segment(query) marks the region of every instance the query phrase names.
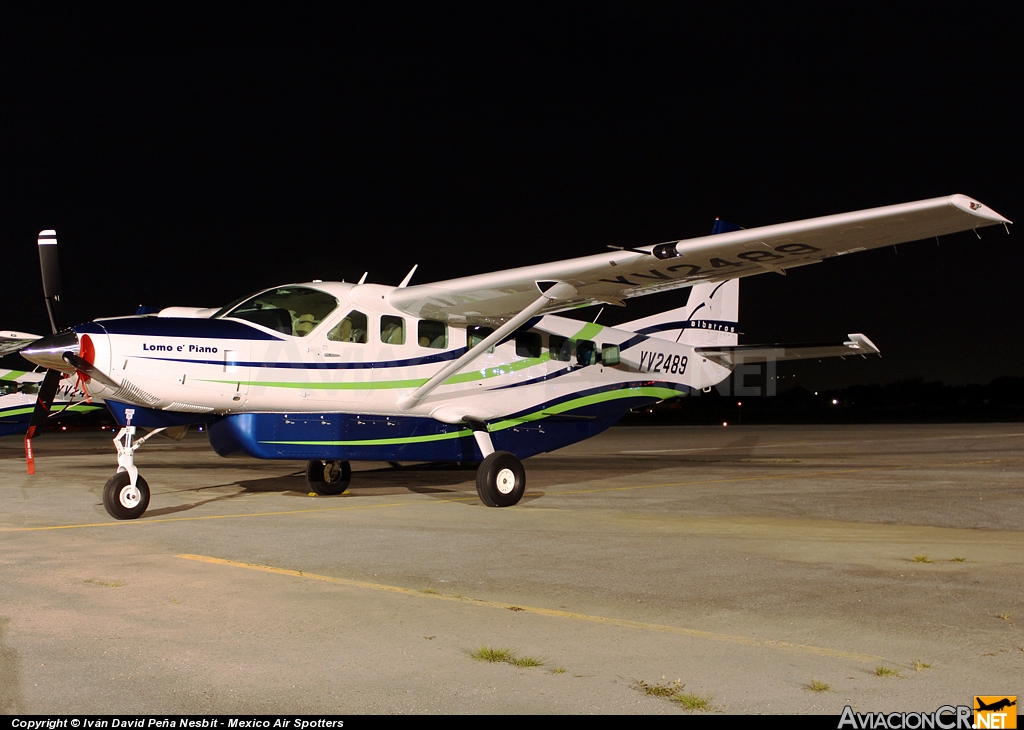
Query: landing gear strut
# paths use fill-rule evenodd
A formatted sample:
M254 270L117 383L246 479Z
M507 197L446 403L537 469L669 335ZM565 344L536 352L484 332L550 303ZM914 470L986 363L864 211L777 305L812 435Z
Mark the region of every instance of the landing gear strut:
M105 483L103 494L103 503L108 514L119 520L137 519L147 510L150 499L150 492L147 482L139 475L134 463L134 452L151 437L165 430L164 428L156 429L138 440L134 440L136 427L129 425L122 428L113 440L118 452L118 472Z
M310 490L318 495L327 496L339 495L345 492L351 480L351 467L348 461L334 461L310 460L307 465L306 472L306 478Z

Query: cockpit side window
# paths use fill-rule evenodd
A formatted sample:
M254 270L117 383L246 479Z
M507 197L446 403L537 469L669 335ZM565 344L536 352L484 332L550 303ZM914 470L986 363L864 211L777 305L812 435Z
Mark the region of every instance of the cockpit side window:
M257 294L230 308L225 308L215 314L214 318L225 316L249 321L290 336L305 337L339 306L338 300L333 296L322 291L305 287L282 287Z
M329 341L366 344L368 328L366 315L358 310L352 310L338 324L329 331L327 337Z

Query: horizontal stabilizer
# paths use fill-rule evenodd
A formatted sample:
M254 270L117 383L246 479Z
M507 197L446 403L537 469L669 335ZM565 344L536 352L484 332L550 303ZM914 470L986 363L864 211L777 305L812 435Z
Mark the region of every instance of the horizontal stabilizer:
M864 334L849 334L849 340L843 343L773 344L764 344L706 347L695 347L695 352L705 358L727 367L732 367L738 364L786 360L815 359L827 357L837 357L880 354L878 349Z

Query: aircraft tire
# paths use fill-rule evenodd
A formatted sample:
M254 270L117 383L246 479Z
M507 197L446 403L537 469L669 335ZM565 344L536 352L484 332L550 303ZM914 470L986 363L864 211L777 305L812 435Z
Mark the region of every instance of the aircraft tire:
M520 460L514 454L504 451L496 451L485 458L477 470L477 492L482 502L488 507L506 507L516 505L521 499L526 489L526 477L525 470Z
M141 475L137 477L136 490L130 490L130 478L127 472L118 472L105 483L103 494L103 504L109 515L119 520L137 519L147 510L150 500L150 490L146 481Z
M306 477L310 491L322 496L333 496L343 494L348 488L351 478L351 467L349 461L333 461L311 460L307 462Z

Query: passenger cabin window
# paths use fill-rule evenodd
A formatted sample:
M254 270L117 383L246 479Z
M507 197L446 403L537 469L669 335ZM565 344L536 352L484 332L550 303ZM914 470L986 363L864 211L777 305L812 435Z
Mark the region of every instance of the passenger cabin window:
M489 327L476 325L467 326L467 344L470 349L476 346L493 333L494 329ZM488 352L494 352L493 346Z
M446 323L427 320L420 320L418 324L418 342L421 347L429 348L442 349L447 348L448 344L448 333Z
M576 355L577 363L582 366L594 365L596 362L596 345L593 341L585 340L579 340L576 345Z
M233 303L214 314L212 318L228 317L246 320L290 336L305 337L339 306L339 302L335 297L322 291L304 287L282 287L257 294L237 304Z
M364 313L354 310L346 315L336 326L329 331L327 337L328 341L354 343L366 343L368 330L367 317Z
M549 349L551 360L567 362L571 360L572 350L575 343L568 338L556 335L551 335L549 339Z
M518 357L527 358L537 358L541 357L542 345L542 336L534 331L517 334L515 339L516 353Z
M405 323L402 317L386 315L382 315L380 322L381 329L380 332L381 342L385 344L400 345L404 344L406 340L405 335Z
M620 349L618 345L612 345L602 344L601 349L601 360L604 365L609 367L613 367L620 364Z

